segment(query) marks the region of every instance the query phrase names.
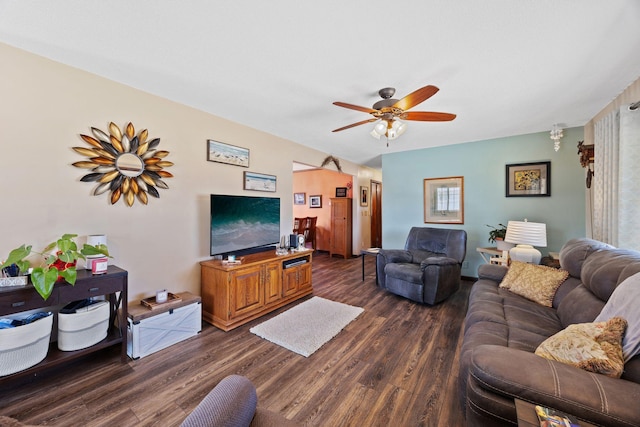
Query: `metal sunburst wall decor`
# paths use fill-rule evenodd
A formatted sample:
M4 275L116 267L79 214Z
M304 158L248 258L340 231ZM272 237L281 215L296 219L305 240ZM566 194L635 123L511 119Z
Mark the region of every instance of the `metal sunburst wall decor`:
M79 180L83 182L96 182L97 186L93 190L92 195L98 195L110 191L110 203L115 204L122 197L124 202L129 206L133 205L136 198L142 203L146 205L148 201L148 195L159 198L158 188L169 189L163 179L174 177L171 173L162 169L174 165L171 161L162 160L168 156L169 152L156 149L160 142L159 138L148 140L148 132L145 128L136 135L133 123L128 123L122 130L111 121L108 134L94 127L90 128L93 136L80 134L81 138L92 148L72 147L76 152L89 158L87 160L75 162L73 166L91 171Z

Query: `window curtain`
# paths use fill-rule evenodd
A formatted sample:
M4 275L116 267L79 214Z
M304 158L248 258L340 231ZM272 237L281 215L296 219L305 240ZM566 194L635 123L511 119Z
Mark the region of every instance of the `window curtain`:
M622 248L640 250L640 130L640 109L633 110L624 106L620 111L620 150L619 193L619 199L618 203L619 211L619 223L618 246Z
M625 106L613 112L594 124L594 133L595 155L592 200L593 205L592 220L592 237L615 246L630 249L640 249L640 189L640 174L637 170L640 159L640 110L631 110Z

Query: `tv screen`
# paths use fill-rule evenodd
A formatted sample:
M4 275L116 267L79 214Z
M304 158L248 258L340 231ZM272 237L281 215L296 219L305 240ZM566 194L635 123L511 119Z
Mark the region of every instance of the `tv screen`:
M233 253L249 252L253 249L265 248L280 242L280 199L271 197L236 196L212 194L210 198L210 256Z

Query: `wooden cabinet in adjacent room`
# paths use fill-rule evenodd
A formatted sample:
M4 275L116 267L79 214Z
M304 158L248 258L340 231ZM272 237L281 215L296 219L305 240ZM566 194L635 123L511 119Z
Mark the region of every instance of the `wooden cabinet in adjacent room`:
M345 258L351 257L352 253L352 198L331 198L331 219L330 242L330 256L336 254L341 255Z
M270 251L244 256L239 264L229 264L219 260L212 260L201 262L201 285L202 315L204 320L223 330L228 331L298 299L312 293L311 272L312 251L305 250L280 256Z

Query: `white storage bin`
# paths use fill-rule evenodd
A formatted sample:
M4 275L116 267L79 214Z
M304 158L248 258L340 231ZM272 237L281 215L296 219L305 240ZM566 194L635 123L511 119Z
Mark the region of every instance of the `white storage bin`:
M137 359L148 355L196 335L201 331L202 323L201 301L200 297L194 296L187 292L178 294L183 299L179 304L175 305L168 304L165 309L155 312L139 306L129 306L127 353L133 359Z
M49 314L48 316L37 320L31 323L13 328L3 329L0 330L0 376L9 375L24 370L41 362L46 356L48 352L53 322L53 315Z
M62 313L58 313L58 348L63 351L72 351L87 348L103 340L107 336L109 323L110 305L108 301L100 301L89 306L83 311L68 314Z

